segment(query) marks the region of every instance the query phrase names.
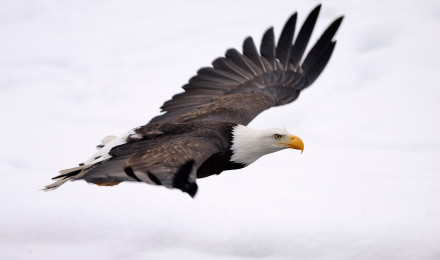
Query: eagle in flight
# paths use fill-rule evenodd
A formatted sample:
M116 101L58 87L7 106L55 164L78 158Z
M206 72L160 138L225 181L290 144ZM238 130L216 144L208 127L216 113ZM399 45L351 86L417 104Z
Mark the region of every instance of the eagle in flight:
M73 168L60 171L60 175L53 178L56 182L46 186L43 190L53 190L68 181L81 180L104 186L112 186L124 181L141 182L178 189L193 197L198 189L196 178L202 178L228 170L240 169L249 165L264 155L288 148L303 150L304 145L301 139L282 128L273 128L261 130L253 129L247 126L258 114L267 109L293 102L299 95L302 90L312 84L321 73L332 55L336 42L333 38L342 21L342 16L332 22L308 53L303 57L317 19L320 9L320 4L312 10L294 39L297 16L295 12L287 21L276 45L273 28L269 28L264 34L258 51L251 36L245 39L242 53L235 49L228 49L224 57L218 58L212 62L212 67L203 68L183 86L184 92L175 95L161 106L163 114L156 116L147 124L133 129L121 136L108 136L97 146L98 150L90 159Z

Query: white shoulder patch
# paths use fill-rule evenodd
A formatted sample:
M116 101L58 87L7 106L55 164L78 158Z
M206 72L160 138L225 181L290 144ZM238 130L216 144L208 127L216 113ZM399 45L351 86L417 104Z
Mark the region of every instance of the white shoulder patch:
M102 139L101 143L104 145L110 142L116 138L117 138L117 137L113 135L108 135L110 136L107 136L103 139Z
M94 155L82 164L87 165L92 165L111 158L110 154L109 156L109 151L113 148L120 145L127 143L128 139L135 140L139 139L142 137L134 131L138 128L135 128L124 134L118 137L114 136L109 136L105 137L102 141L103 146L96 152Z

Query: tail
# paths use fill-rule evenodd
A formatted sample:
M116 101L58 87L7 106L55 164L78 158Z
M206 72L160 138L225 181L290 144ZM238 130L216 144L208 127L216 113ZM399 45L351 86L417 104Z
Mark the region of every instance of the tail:
M57 181L51 184L45 186L42 190L45 191L50 191L55 189L59 187L66 182L70 181L76 178L79 174L85 170L90 167L90 165L86 166L86 165L76 167L67 169L60 171L60 175L57 176L52 178L53 180L57 180Z

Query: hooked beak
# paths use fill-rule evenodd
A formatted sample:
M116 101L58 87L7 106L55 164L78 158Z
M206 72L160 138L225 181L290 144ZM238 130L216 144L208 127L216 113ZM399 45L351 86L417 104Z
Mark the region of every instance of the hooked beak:
M289 135L290 139L286 144L286 145L288 148L292 148L297 150L301 150L301 154L303 152L304 148L304 144L302 140L298 137L293 135Z

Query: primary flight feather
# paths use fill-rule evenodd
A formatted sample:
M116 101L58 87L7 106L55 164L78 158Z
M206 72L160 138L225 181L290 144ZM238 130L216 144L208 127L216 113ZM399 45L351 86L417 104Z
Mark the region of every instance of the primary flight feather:
M192 196L196 194L198 187L195 179L219 174L223 171L242 168L252 163L263 155L288 148L303 150L304 145L301 139L280 128L274 128L262 130L253 129L246 126L261 112L272 107L286 104L295 100L303 89L312 84L320 74L328 62L336 44L333 38L344 17L337 18L326 30L304 58L304 54L320 10L320 4L308 16L294 40L297 14L293 14L288 20L276 45L273 28L268 29L263 36L259 53L252 38L248 37L244 42L242 54L235 49L229 49L223 57L214 60L211 67L202 68L183 87L184 91L163 104L161 108L164 113L153 118L148 124L138 127L119 137L112 136L106 137L98 147L98 151L90 159L76 167L60 171L60 175L53 178L56 182L46 186L44 190L52 190L70 180L82 180L99 185L112 186L124 181L143 182L182 190Z

